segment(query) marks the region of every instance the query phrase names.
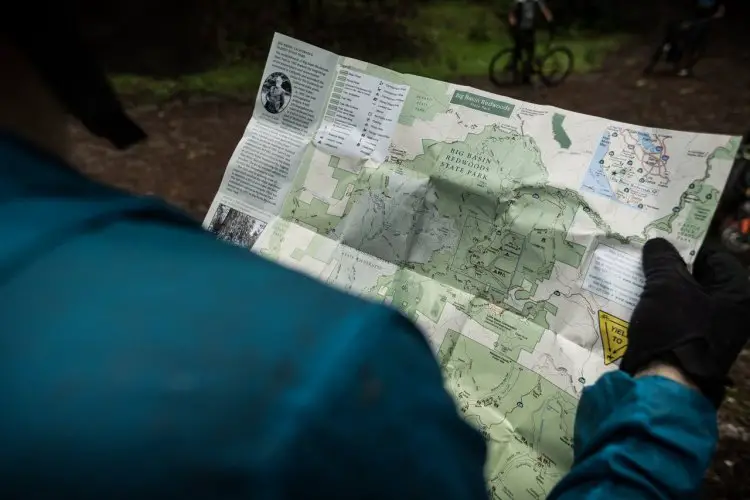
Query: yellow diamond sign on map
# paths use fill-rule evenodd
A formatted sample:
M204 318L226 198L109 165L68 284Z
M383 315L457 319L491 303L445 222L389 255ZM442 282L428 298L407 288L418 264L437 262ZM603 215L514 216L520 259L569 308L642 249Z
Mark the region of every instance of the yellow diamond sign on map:
M599 325L603 348L605 365L611 364L619 359L625 354L628 343L627 334L629 323L612 315L600 310L598 314L599 318Z

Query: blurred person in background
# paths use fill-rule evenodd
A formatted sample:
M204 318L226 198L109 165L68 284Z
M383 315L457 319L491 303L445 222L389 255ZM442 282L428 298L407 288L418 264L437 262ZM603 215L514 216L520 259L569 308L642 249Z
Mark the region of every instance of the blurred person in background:
M128 194L87 179L70 166L67 122L70 115L121 149L144 139L144 132L129 119L77 33L63 2L39 5L27 1L0 20L0 229L0 318L1 348L0 498L73 498L80 499L261 498L480 499L488 496L484 473L486 446L479 433L462 419L444 385L430 346L415 326L394 310L358 299L214 238L197 223L161 201ZM633 315L622 370L605 375L583 393L576 421L573 468L551 494L552 499L683 498L696 496L717 442L716 409L722 402L729 369L748 337L750 293L746 271L722 252L702 252L691 275L677 251L666 240L652 240L642 250L646 287Z
M672 22L668 25L663 40L651 57L650 61L644 70L644 74L651 74L662 59L673 65L678 76L685 77L692 76L694 67L703 55L708 45L710 31L714 22L724 16L725 10L723 3L717 0L694 0L693 8L688 18L683 20Z
M700 58L707 48L709 43L710 34L713 22L724 17L726 10L722 0L696 0L696 4L691 19L683 23L682 28L685 32L685 46L678 75L683 77L692 76L694 68Z
M536 30L539 11L544 16L548 23L552 24L553 18L552 12L547 6L544 0L513 0L513 5L508 15L508 21L510 25L514 43L514 49L512 62L514 71L518 70L519 64L522 60L521 79L522 83L526 84L530 83L533 62L535 57Z

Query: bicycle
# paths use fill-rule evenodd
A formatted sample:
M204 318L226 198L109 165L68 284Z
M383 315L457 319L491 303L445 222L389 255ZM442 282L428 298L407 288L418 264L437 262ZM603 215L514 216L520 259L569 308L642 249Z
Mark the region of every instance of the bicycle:
M546 86L551 87L561 84L572 72L574 65L574 57L572 51L564 46L551 47L554 40L554 33L550 30L548 39L543 51L539 56L535 56L531 66L531 75L538 75L540 79ZM489 78L496 86L505 86L519 83L522 75L519 69L523 67L524 60L513 61L514 49L510 47L502 50L493 57L489 66Z

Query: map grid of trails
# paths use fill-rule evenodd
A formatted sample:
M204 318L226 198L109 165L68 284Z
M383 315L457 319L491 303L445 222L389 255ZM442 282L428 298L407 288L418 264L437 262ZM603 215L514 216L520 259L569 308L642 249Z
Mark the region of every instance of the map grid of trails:
M228 167L205 224L221 237L347 291L396 307L420 326L431 344L443 370L445 382L463 416L487 438L490 453L486 473L489 491L495 498L543 499L571 466L575 410L583 388L617 365L627 346L627 324L643 285L639 250L648 238L665 237L691 263L705 236L739 144L739 138L641 127L520 101L461 86L398 73L277 35L274 39L264 75L287 75L279 111L262 107L262 96Z

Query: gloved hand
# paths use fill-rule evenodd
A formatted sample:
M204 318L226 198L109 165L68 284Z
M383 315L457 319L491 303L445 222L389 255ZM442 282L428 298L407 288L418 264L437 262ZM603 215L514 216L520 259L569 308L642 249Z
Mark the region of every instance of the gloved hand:
M730 254L707 249L698 255L692 277L676 249L664 239L654 239L647 242L643 250L643 266L646 282L641 298L633 314L628 332L628 346L620 368L633 376L654 361L670 363L681 369L718 408L723 399L726 385L730 383L728 372L750 336L750 277L747 270Z

